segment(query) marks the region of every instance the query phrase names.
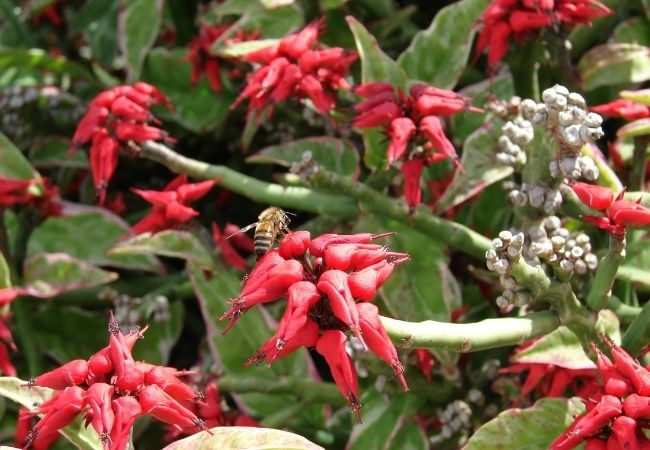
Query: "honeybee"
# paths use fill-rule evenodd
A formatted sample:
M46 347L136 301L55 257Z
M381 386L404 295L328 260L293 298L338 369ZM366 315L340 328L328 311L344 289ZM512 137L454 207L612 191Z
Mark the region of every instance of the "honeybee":
M258 217L258 221L243 228L238 232L245 232L255 227L254 240L255 252L258 259L264 256L273 246L280 235L284 235L290 231L288 227L290 221L289 214L280 208L276 207L269 207L260 213Z

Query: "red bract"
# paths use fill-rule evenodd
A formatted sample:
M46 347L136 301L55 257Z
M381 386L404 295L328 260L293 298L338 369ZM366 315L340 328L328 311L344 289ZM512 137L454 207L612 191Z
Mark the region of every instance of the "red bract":
M605 116L622 118L629 121L650 117L650 107L632 100L626 99L619 99L605 104L589 107L590 110Z
M420 176L425 167L445 159L450 158L458 168L462 169L453 145L446 137L439 117L446 117L466 110L481 111L468 105L470 100L452 91L423 84L418 84L411 87L408 95L396 90L389 83L375 82L361 85L355 88L355 93L366 99L355 106L356 114L352 126L359 128L383 127L390 140L387 149L387 163L390 165L402 160L402 171L404 178L404 196L409 207L413 208L419 204L421 199Z
M650 373L624 350L605 339L612 353L614 363L594 345L593 347L598 356L597 365L605 393L592 393L587 396L587 412L575 418L574 422L551 444L551 450L567 450L575 447L585 440L587 449L623 449L646 448L650 442L641 430L648 427L647 418L650 418L650 397L647 396L650 391Z
M189 53L188 58L192 66L191 80L192 84L196 84L200 79L202 73L204 73L213 91L220 92L222 88L220 77L223 65L228 63L230 59L214 55L210 47L225 34L228 36L222 41L225 45L256 39L260 33L252 32L248 32L242 29L238 29L233 33L231 29L232 24L214 25L202 24L200 28L200 34L188 44ZM227 73L229 78L235 78L240 72L234 68Z
M637 202L633 202L623 199L623 191L615 199L613 193L610 189L594 185L590 185L585 183L574 183L571 186L581 201L591 208L603 211L604 216L582 216L583 220L590 222L602 229L607 230L610 234L623 237L628 227L643 227L650 224L650 208L645 207Z
M544 2L533 2L526 0L493 0L483 14L479 21L481 31L476 42L475 55L479 55L488 49L488 65L492 71L507 53L511 35L519 43L529 39L534 32L542 28L560 25L572 27L578 24L589 24L593 19L611 14L610 10L604 5L596 0L559 0Z
M200 419L181 405L180 401L186 401L195 397L192 388L184 384L178 377L193 373L180 371L170 367L164 367L134 361L130 351L145 330L123 335L111 317L109 345L95 354L88 360L75 360L34 379L29 385L47 386L57 391L53 397L29 413L32 417L40 413L44 417L34 426L25 439L24 447L46 448L45 444L58 435L59 430L81 414L99 435L106 450L125 450L129 441L134 421L142 414L149 414L157 419L183 427L194 426L202 427Z
M0 208L10 208L19 205L25 205L34 207L42 217L57 216L61 214L62 207L59 200L59 191L57 187L52 186L48 179L25 179L19 180L0 177Z
M227 225L225 229L226 233L222 233L218 225L214 223L212 225L212 235L214 242L219 249L223 258L229 265L242 271L245 271L247 267L246 261L238 252L235 248L235 246L242 248L243 243L243 250L250 252L251 247L248 241L252 244L254 242L243 233L239 233L239 227L229 228ZM243 235L249 240L243 242L240 240L232 239L228 239L229 234L235 233Z
M90 150L90 160L94 183L100 205L105 203L106 196L106 188L117 167L119 151L123 149L137 150L139 145L148 140L169 139L165 131L147 124L159 122L150 111L151 105L162 104L171 109L171 103L158 89L146 83L138 82L132 86L126 85L118 86L102 92L92 100L86 113L79 123L71 141L70 154L83 145L92 142Z
M190 220L199 215L199 212L186 205L205 196L219 180L210 180L197 183L187 183L187 175L179 175L166 186L163 191L131 189L137 194L153 205L152 211L131 228L132 233L139 234L146 232L155 232L175 227Z
M345 350L346 336L345 331L352 331L364 349L368 348L389 364L405 389L408 389L396 350L382 326L376 306L363 302L372 301L377 290L391 274L395 265L408 260L408 255L389 251L380 245L370 244L371 240L391 233L376 235L368 233L352 235L326 234L312 239L307 231L297 231L285 235L279 249L272 249L260 260L247 278L240 295L230 302L233 307L221 317L231 319L224 332L229 330L237 318L255 304L286 297L288 302L275 336L270 337L244 365L266 362L270 365L278 358L288 355L301 347L315 347L326 359L331 369L333 377L342 394L347 398L354 413L359 415L358 389L354 367Z
M317 42L322 26L322 21L316 21L308 25L302 30L284 38L277 44L245 55L242 60L261 65L248 77L247 85L231 107L232 109L245 100L249 100L248 111L268 109L271 113L275 104L293 97L299 99L310 98L317 110L326 116L334 108L336 99L336 90L340 88L348 89L349 85L344 78L349 67L357 58L356 53L339 48L323 49Z

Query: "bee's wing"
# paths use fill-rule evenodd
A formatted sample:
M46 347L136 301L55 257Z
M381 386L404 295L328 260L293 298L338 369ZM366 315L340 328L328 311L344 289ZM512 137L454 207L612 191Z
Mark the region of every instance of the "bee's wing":
M236 232L226 237L226 239L228 239L237 234L245 232L255 227L259 224L259 222L255 222L242 228Z

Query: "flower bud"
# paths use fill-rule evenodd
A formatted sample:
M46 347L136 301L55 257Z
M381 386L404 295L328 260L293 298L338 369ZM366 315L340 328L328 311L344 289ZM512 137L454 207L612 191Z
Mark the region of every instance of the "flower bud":
M30 381L29 385L46 387L57 390L62 390L70 386L84 383L88 374L88 363L84 360L79 359L71 361L51 371L41 375Z
M284 236L279 246L279 255L286 259L296 258L304 255L309 248L311 242L310 237L310 233L307 231L297 231L295 232L291 232Z

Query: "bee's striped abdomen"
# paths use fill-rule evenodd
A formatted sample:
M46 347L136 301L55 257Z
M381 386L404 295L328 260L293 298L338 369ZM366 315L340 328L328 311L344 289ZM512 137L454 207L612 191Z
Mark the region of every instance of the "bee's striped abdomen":
M271 228L267 229L258 227L255 233L254 238L255 252L258 257L265 255L270 249L273 245L275 240L275 234Z

